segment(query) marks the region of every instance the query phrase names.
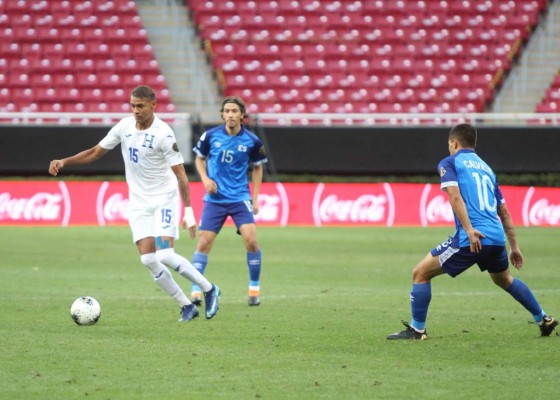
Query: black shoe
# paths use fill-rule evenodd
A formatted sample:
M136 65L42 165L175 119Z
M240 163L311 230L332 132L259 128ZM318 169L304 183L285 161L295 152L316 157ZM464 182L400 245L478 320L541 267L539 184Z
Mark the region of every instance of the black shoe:
M197 291L191 293L191 301L196 307L201 306L202 302L202 293Z
M541 332L541 336L550 336L550 335L558 324L558 321L554 318L549 316L545 316L542 322L539 326Z
M387 339L392 340L400 339L417 340L424 340L428 339L427 333L424 329L424 332L419 332L412 328L406 321L401 321L406 328L406 329L400 332L392 334L387 336Z

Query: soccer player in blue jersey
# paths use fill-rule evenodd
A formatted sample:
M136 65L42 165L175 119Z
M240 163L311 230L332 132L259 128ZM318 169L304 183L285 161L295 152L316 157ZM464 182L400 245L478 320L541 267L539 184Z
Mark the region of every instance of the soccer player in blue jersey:
M442 190L446 191L455 217L456 231L453 237L437 246L420 261L413 270L413 283L410 298L412 317L411 324L401 321L407 329L390 335L386 339L403 339L422 340L427 339L426 324L428 309L431 298L431 279L443 274L455 277L476 263L482 271L488 271L493 282L506 291L530 312L538 325L542 336L549 336L558 323L555 319L544 312L532 292L525 283L511 275L508 265L508 257L505 240L509 241L510 249L509 259L515 268L520 269L523 264L523 256L518 245L513 223L493 170L475 153L477 134L476 127L462 122L451 129L448 139L449 155L438 164Z
M249 272L249 290L248 305L257 307L260 303L260 277L262 258L257 240L256 227L254 216L258 213L258 197L263 175L263 164L267 162L264 146L257 136L248 130L241 122L247 117L245 103L239 97L228 97L223 100L220 112L225 123L204 132L193 150L196 154L195 165L206 191L203 210L200 223L197 247L191 262L203 275L208 262L208 255L216 238L228 216L232 218L243 241L247 252L247 264ZM194 304L201 304L202 291L199 286L193 283L191 299ZM248 171L252 163L252 194L249 187Z

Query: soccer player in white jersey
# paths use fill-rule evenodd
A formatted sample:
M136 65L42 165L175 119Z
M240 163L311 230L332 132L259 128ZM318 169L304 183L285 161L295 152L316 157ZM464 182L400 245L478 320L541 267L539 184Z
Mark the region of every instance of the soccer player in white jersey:
M195 165L205 188L204 205L200 223L197 247L192 260L194 266L203 274L208 262L208 254L227 217L231 216L246 248L246 258L249 274L249 290L248 305L257 307L260 303L260 277L262 257L257 240L254 216L259 212L258 197L263 174L263 164L267 162L264 146L258 137L247 129L241 122L247 117L245 103L238 97L233 96L224 98L220 111L224 124L210 129L203 134L193 150L196 154ZM190 297L195 304L200 304L201 289L194 283ZM248 171L252 163L252 194L249 187Z
M526 309L530 312L539 328L542 336L550 336L558 322L552 317L546 315L529 287L521 280L513 277L509 269L506 245L506 237L510 247L509 259L515 268L520 269L523 264L523 256L519 248L513 223L494 172L475 152L477 129L470 124L462 123L453 127L448 136L448 148L450 155L442 160L438 166L441 182L441 189L446 191L455 217L456 230L454 236L437 246L420 261L413 270L413 282L410 298L412 318L410 325L403 321L406 329L400 332L389 335L387 339L400 339L423 340L427 338L426 321L431 295L431 279L443 274L456 277L476 263L482 271L487 271L495 284L506 291Z
M174 252L174 242L179 236L180 202L184 207L184 217L180 224L185 231L188 227L191 238L195 239L196 223L190 201L189 181L184 168L184 160L177 146L174 133L170 126L157 117L154 113L156 105L156 95L149 86L139 86L132 91L130 101L133 115L122 119L109 132L96 146L67 158L50 161L49 173L57 177L63 167L93 163L120 144L125 167L126 179L129 190L129 222L132 232L133 240L139 250L141 263L147 267L155 281L181 306L181 317L178 321L187 322L199 316L199 312L176 282L167 267L171 268L179 274L202 288L205 299L205 315L208 320L218 312L220 290L218 286L211 284L187 259Z

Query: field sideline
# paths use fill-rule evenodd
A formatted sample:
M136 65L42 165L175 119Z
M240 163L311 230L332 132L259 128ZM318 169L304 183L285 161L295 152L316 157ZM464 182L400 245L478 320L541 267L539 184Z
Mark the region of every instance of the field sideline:
M388 342L385 335L402 329L401 320L410 320L409 296L412 267L429 249L452 233L452 228L303 228L259 228L259 240L263 251L262 306L247 307L247 273L241 240L230 226L223 229L211 254L207 275L222 288L221 309L210 322L203 318L180 325L178 307L153 281L140 260L127 227L85 227L51 228L0 227L2 250L0 261L0 399L250 399L400 399L408 397L423 399L515 399L549 397L560 377L559 337L541 338L530 314L475 267L456 280L444 276L434 279L432 304L428 318L428 342ZM518 228L517 233L527 263L521 271L513 271L533 289L546 311L560 318L560 270L557 265L560 229ZM70 319L69 308L74 298L87 294L99 299L102 309L101 321L93 327L79 327ZM177 244L178 251L190 259L195 245L185 235ZM188 292L191 285L175 274L177 282Z

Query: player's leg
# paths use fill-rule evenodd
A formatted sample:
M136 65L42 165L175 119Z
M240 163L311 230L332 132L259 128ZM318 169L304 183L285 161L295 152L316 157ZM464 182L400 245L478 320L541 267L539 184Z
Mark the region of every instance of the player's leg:
M411 321L411 326L420 333L425 331L428 309L432 298L431 285L431 279L444 273L443 269L441 268L439 258L429 253L417 264L413 270L413 282L410 294L412 320Z
M256 306L260 305L261 300L260 277L262 265L262 254L257 241L257 230L254 218L252 203L249 200L231 205L230 212L239 232L242 237L246 251L246 259L249 277L248 302L248 306Z
M155 239L156 254L159 261L168 267L173 269L181 275L200 286L205 293L219 293L219 289L215 290L217 287L209 282L203 275L199 273L187 259L176 253L174 247L175 239L179 237L179 218L178 199L176 194L166 197L156 209L154 213L154 221L156 240ZM214 313L218 310L217 297L213 300L216 304ZM191 312L191 306L187 311Z
M196 249L193 255L192 262L193 266L197 269L200 274L204 275L208 262L208 255L212 248L213 244L227 217L227 210L224 205L205 201L200 221L198 232L198 239ZM202 302L202 288L194 282L191 289L191 299L195 305L200 305Z
M530 289L524 282L517 278L512 276L508 266L507 255L505 248L503 248L503 252L501 252L495 263L493 268L488 268L489 275L495 284L506 291L526 309L530 312L534 320L539 326L542 336L549 336L557 325L559 323L552 317L547 315ZM505 267L505 270L501 270Z
M193 255L192 262L193 265L200 274L204 275L208 261L208 255L213 245L214 241L217 236L215 232L199 229L198 234L198 240L196 250ZM191 298L192 302L199 306L202 302L202 293L203 291L199 284L193 283L191 290Z
M256 224L245 224L239 227L239 231L241 235L247 252L246 255L246 260L248 269L249 277L248 302L249 306L258 306L260 303L261 290L260 292L260 278L262 263L262 254L257 242L256 233Z
M185 316L184 310L192 305L188 298L174 280L170 272L158 258L156 254L155 236L156 236L154 221L153 210L139 199L131 197L130 201L129 216L129 223L132 233L133 241L137 246L140 256L141 263L146 266L157 284L181 305L183 317ZM196 318L198 314L194 309L187 315L188 320Z
M195 307L174 280L171 274L164 264L158 258L155 251L155 237L148 237L137 241L137 246L141 255L141 263L146 266L150 272L155 282L174 299L181 305L181 316L180 321L189 321L198 317L198 312Z
M432 296L431 287L431 280L440 275L446 273L453 277L459 274L471 266L473 262L465 250L463 253L457 245L457 239L453 238L440 244L433 249L414 267L412 276L413 280L412 288L410 294L410 303L412 318L410 325L403 321L406 328L405 330L387 336L388 339L405 339L422 340L427 339L426 328L427 313Z

